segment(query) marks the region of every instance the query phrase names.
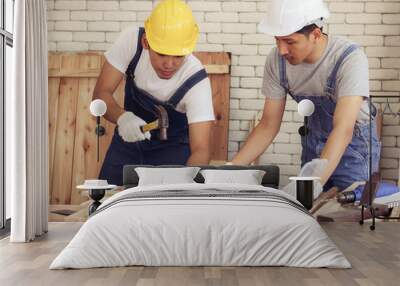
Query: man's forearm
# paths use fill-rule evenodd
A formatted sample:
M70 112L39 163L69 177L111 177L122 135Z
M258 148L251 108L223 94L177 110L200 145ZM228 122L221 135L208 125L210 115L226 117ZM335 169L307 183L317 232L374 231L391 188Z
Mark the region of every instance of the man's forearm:
M279 128L270 128L261 122L253 129L253 130L249 136L245 144L241 149L235 156L232 161L233 164L238 165L247 165L252 162L265 151L272 142L279 130Z
M210 151L208 150L201 150L193 152L192 152L186 164L189 166L208 165L210 160Z
M325 171L321 177L321 183L324 185L335 170L339 163L348 145L351 141L352 137L352 132L349 130L336 129L334 128L330 134L328 138L327 142L322 151L321 156L322 159L327 159L328 163L327 167Z

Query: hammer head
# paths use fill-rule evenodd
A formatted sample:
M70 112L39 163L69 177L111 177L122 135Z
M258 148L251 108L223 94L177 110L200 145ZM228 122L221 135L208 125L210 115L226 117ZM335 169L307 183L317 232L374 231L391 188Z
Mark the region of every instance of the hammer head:
M169 126L169 121L168 114L166 110L163 106L159 105L156 106L158 121L158 127L160 131L160 140L167 140L167 130Z

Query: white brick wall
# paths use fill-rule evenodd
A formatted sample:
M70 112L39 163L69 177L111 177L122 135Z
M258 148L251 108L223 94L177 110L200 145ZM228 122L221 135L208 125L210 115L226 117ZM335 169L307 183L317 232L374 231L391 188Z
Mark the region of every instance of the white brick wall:
M268 1L260 0L235 1L231 0L188 0L200 27L201 34L197 47L198 51L231 51L232 66L231 71L231 90L229 138L229 157L233 156L246 138L250 122L263 107L263 97L260 93L265 58L275 43L274 38L257 33L257 25L268 8ZM329 0L327 3L331 12L326 28L327 33L346 36L360 44L364 49L369 59L371 95L400 96L400 2L396 0ZM103 51L109 48L124 28L132 24L141 25L158 1L144 0L139 1L123 0L71 0L49 0L47 7L48 11L49 49L60 51ZM300 138L296 131L303 120L297 113L297 104L288 99L281 130L274 142L261 158L260 163L275 163L281 166L281 184L285 185L289 176L297 174L300 167ZM384 179L397 180L399 176L400 132L399 126L400 122L399 117L385 116L382 137L383 144L381 165ZM384 109L386 100L376 99ZM400 105L396 105L396 100L392 110L400 111Z

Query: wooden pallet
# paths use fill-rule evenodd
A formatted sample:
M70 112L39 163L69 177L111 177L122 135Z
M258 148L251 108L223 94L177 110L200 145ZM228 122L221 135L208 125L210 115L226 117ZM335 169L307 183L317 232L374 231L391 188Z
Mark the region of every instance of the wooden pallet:
M49 222L84 222L87 220L88 214L88 207L90 203L90 201L89 200L77 205L49 205ZM64 215L55 213L53 213L58 211L72 211L73 213L69 215Z
M49 222L85 222L88 217L88 208L92 201L89 197L86 190L81 190L77 193L82 197L83 202L79 204L71 205L73 204L49 204ZM121 188L117 188L111 191L107 191L105 197L101 200L103 201L107 198L113 195L122 190ZM71 212L71 214L67 214L67 213ZM64 212L65 214L60 214Z
M100 159L97 163L97 139L94 132L96 121L89 111L89 107L95 85L105 59L102 53L89 52L81 53L59 52L49 52L48 64L49 98L49 191L50 203L60 205L65 204L80 205L85 199L75 190L76 186L82 184L85 179L92 179L97 177L107 150L112 138L115 125L103 119L101 123L106 129L105 135L100 138ZM211 158L215 160L226 160L228 153L229 97L230 87L230 54L223 52L199 52L194 54L204 65L209 75L212 91L214 111L216 119L213 123L211 141ZM124 93L124 82L122 82L113 95L119 104L123 107Z

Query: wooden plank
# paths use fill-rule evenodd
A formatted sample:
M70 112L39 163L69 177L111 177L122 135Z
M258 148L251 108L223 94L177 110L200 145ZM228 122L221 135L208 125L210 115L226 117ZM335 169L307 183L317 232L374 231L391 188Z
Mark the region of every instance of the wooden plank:
M88 207L91 202L87 197L86 197L84 202L78 205L69 204L61 205L49 205L49 221L52 222L83 222L87 220L88 216ZM55 211L61 211L59 210L64 210L73 211L73 213L69 215L64 215L52 212Z
M100 58L104 58L103 54L96 54L90 53L88 54L83 54L80 58L80 63L79 70L90 71L100 71L102 67L102 59Z
M211 140L211 147L212 145L211 156L212 160L227 160L228 152L228 136L229 114L229 92L230 84L229 75L210 75L211 86L213 93L213 103L215 118L215 120L213 124Z
M61 55L61 59L60 70L76 72L78 72L81 70L79 69L80 63L79 65L81 55L79 54L68 54L64 55Z
M311 214L315 214L318 210L331 200L336 200L336 195L337 195L339 190L337 187L333 187L326 192L322 192L319 196L313 203L313 205L310 211Z
M393 218L400 218L400 206L395 206L392 210L390 216L388 217ZM400 221L400 219L397 220Z
M63 78L60 82L59 106L55 142L55 151L53 169L53 173L52 194L51 203L56 204L66 204L70 203L71 185L71 176L73 164L73 158L75 135L75 130L76 112L78 88L78 79L73 79Z
M99 162L97 162L97 137L95 133L96 119L90 114L89 107L92 100L92 95L94 87L93 80L90 84L88 78L79 79L79 90L77 108L77 116L75 134L74 156L73 163L71 194L71 204L78 204L88 199L87 197L83 197L76 188L76 186L83 183L85 179L90 179L97 178L97 171L99 167Z
M59 53L49 52L49 77L98 77L99 73L100 73L104 57L102 53Z
M230 73L230 69L229 65L204 65L205 69L208 74L228 74Z
M227 160L228 150L227 151L228 143L229 110L229 94L230 84L229 67L231 63L230 56L228 53L222 52L218 53L210 52L195 52L194 55L201 61L203 65L212 67L215 66L221 67L222 66L228 66L227 70L223 70L228 74L210 74L218 71L212 70L208 71L213 95L213 102L215 117L216 119L213 125L211 141L212 150L211 151L211 156L212 160Z
M359 222L361 218L361 209L353 208L348 207L341 210L328 213L321 215L316 216L318 222ZM389 217L390 211L387 206L381 205L375 208L375 215L378 216ZM372 217L371 213L369 209L365 208L364 211L364 220L371 219Z
M48 66L49 74L53 71L59 70L61 65L61 58L60 54L50 52L48 58Z
M75 54L67 53L59 53L49 52L49 77L85 77L83 78L92 77L97 78L101 71L102 66L105 60L105 58L102 53L79 53ZM204 66L208 74L226 74L230 73L230 59L228 54L224 53L208 53L201 52L195 53L196 58L197 56Z
M230 54L225 52L194 52L193 55L197 57L202 63L204 65L226 65L230 66L231 64Z
M52 71L50 75L49 73L49 77L54 77L58 78L61 77L80 78L96 78L98 77L100 73L99 71L85 72L64 71Z
M64 215L56 213L53 212L55 211L61 211L65 210L75 212L75 213L83 209L85 207L78 205L73 205L69 204L65 205L51 205L50 203L49 208L48 221L51 222L61 222L68 221L68 217L71 215Z
M48 91L48 104L49 136L49 186L51 187L53 183L53 173L54 157L55 147L56 135L56 131L58 112L58 100L59 96L60 78L51 78L48 82L49 86ZM53 188L50 188L49 199L52 197L52 192Z
M85 78L90 77L97 78L99 75L101 70L84 71L66 70L52 70L50 71L49 72L49 77L72 77ZM209 74L229 74L230 72L230 66L228 65L204 65L205 70Z
M66 209L73 211L77 211L83 208L84 207L80 205L66 204L60 204L58 205L49 205L49 212L54 211Z

